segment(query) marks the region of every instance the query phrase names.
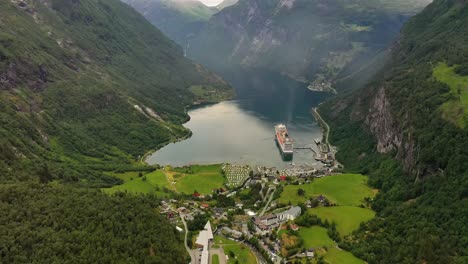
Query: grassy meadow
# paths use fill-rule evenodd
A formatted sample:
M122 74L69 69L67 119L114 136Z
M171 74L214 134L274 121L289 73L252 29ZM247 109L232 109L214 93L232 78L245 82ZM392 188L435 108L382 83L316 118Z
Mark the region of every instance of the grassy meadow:
M221 172L221 165L216 164L214 165L195 165L178 168L174 168L168 167L165 170L166 175L168 175L168 178L176 182L175 187L176 191L187 194L192 194L196 191L202 194L208 194L212 193L212 190L223 187L225 182L225 178L223 176Z
M336 206L332 207L320 207L307 210L311 214L315 214L323 220L328 220L330 223L335 222L337 226L337 229L341 236L347 235L351 233L358 228L361 222L367 222L375 216L375 212L370 209L350 206Z
M103 189L103 191L110 194L121 191L125 192L144 194L159 194L166 197L168 193L162 192L163 188L169 189L169 190L186 194L193 194L195 190L202 194L210 194L213 189L224 187L225 179L221 173L221 169L220 165L194 165L189 167L177 168L167 167L162 170L158 170L150 173L145 174L141 177L139 177L139 172L113 173L107 173L107 174L121 179L125 182L123 184Z
M329 247L327 252L324 255L324 259L327 263L334 264L365 264L366 262L356 257L351 253L343 250L338 249L334 247Z
M297 204L304 202L308 199L313 196L323 195L333 203L340 205L359 206L365 197L374 197L375 193L367 184L367 176L359 174L340 174L316 179L312 182L308 184L298 185L286 185L279 199L279 202ZM305 195L301 196L297 194L298 189L302 189L305 190Z
M327 229L324 228L319 226L312 226L312 227L305 228L307 227L301 227L298 232L300 237L303 239L303 247L306 248L314 248L328 246L326 247L332 246L334 245L334 241L329 237L327 233Z
M221 236L215 236L214 241L215 245L223 248L225 255L229 257L228 264L235 264L237 260L238 263L247 264L256 264L257 260L254 254L249 247L245 246L240 243L228 239ZM231 258L229 255L230 250L234 253L235 257Z
M115 177L121 178L124 182L122 185L118 185L108 188L102 189L105 193L112 194L118 192L126 192L138 194L157 194L163 196L169 195L161 190L164 188L169 188L169 184L163 172L159 170L153 172L145 174L139 178L139 172L129 172L117 174L109 174Z
M433 76L439 81L449 86L451 90L451 94L456 98L445 103L441 107L444 118L454 123L458 126L462 128L466 126L468 115L467 108L468 110L468 76L462 76L458 75L455 71L455 66L450 67L444 63L439 63L434 69Z

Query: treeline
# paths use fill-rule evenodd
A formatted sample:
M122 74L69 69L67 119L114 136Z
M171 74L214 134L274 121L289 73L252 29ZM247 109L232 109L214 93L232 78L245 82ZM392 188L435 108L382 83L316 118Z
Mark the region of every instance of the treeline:
M442 117L441 106L454 98L447 86L437 81L433 76L433 70L439 62L457 66L456 71L463 76L468 58L468 34L468 6L466 1L437 0L410 21L404 28L400 39L392 54L392 59L385 68L364 90L337 99L323 106L321 112L331 126L331 141L339 147L338 159L344 163L347 170L370 175L369 184L380 190L372 205L377 214L376 218L361 226L359 230L346 238L340 246L371 264L412 263L440 264L468 262L468 228L466 224L468 220L468 128L457 127ZM405 138L400 149L386 155L377 154L375 140L365 123L366 115L369 111L371 101L380 87L385 87L385 92L390 105L393 119L392 129L399 129ZM414 142L414 152L409 152L407 146ZM403 167L403 160L407 166Z
M188 257L182 243L182 236L155 210L159 200L152 196L141 196L137 197L120 193L114 196L108 196L98 191L84 189L28 183L0 185L0 224L0 263L187 263Z

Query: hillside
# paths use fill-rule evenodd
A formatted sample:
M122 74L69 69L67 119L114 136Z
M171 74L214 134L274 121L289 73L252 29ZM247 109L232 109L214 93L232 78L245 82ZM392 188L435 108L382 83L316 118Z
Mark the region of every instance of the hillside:
M89 190L60 186L41 185L37 184L20 184L0 185L0 221L2 225L0 232L0 262L5 263L168 263L187 263L189 258L183 245L182 237L154 208L158 206L158 201L154 196L138 197L127 195L123 193L112 197L94 190Z
M186 47L188 40L201 31L213 14L215 14L218 10L214 7L209 7L197 0L121 0L134 8L144 16L150 22L173 40L183 47Z
M225 0L223 1L215 7L219 10L221 10L225 8L233 5L237 3L239 1L237 0Z
M48 171L45 181L60 179L87 185L105 185L114 184L116 179L104 176L101 171L134 166L134 160L149 150L189 133L180 124L187 119L185 108L189 105L205 99L192 93L190 87L201 85L223 97L231 96L231 90L222 79L184 58L180 47L167 38L131 8L114 0L99 0L65 1L51 0L47 1L4 1L0 3L0 108L1 136L0 163L1 181L26 180L36 177L37 173Z
M267 69L304 81L320 83L336 83L364 69L376 55L385 50L398 34L401 27L406 20L424 7L429 1L420 0L414 1L352 1L334 0L330 1L314 0L275 0L271 1L249 0L242 0L229 8L222 10L211 18L206 28L191 41L188 55L212 69L220 71L228 71L240 66Z
M399 39L390 52L390 59L381 72L374 77L372 82L360 91L339 97L323 106L321 112L332 126L331 139L339 148L338 158L343 161L348 170L371 174L370 183L381 191L374 202L373 209L377 211L377 218L364 226L341 246L371 263L466 263L468 254L466 219L467 214L468 158L468 141L466 97L466 67L468 60L468 1L437 0L406 24Z
M0 263L185 263L188 258L180 233L154 209L159 205L159 198L152 196L131 196L124 193L113 195L103 194L97 187L109 187L122 182L110 172L137 171L150 171L155 169L139 162L139 158L147 151L190 134L180 123L187 121L186 108L192 104L231 97L233 92L222 79L184 57L181 48L166 37L134 10L117 0L13 0L0 2L0 204L2 229L0 227ZM203 87L209 94L195 93L195 87Z

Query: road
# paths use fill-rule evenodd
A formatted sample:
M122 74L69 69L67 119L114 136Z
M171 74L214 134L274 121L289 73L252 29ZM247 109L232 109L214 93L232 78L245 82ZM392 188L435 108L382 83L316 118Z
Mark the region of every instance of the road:
M325 140L326 144L330 145L329 142L329 135L330 129L329 125L325 122L318 111L318 108L316 107L314 108L313 109L314 115L319 123L324 126L325 132Z
M191 262L189 262L193 264L195 263L197 259L194 253L196 253L188 247L187 238L188 240L188 228L183 214L179 214L181 219L184 226L185 231L184 244L185 247L191 258Z
M270 187L268 191L267 190L267 195L272 189L270 196L270 197L262 211L259 216L263 216L272 200L274 196L274 194L276 190L276 188L274 187Z

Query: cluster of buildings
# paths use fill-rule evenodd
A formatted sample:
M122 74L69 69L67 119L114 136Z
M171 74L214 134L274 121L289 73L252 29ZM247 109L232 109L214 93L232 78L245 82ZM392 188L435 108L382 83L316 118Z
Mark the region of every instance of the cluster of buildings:
M272 230L279 227L280 224L285 222L294 220L301 215L301 208L298 206L294 206L286 210L278 213L274 213L255 218L254 219L257 234L264 235L268 234Z

